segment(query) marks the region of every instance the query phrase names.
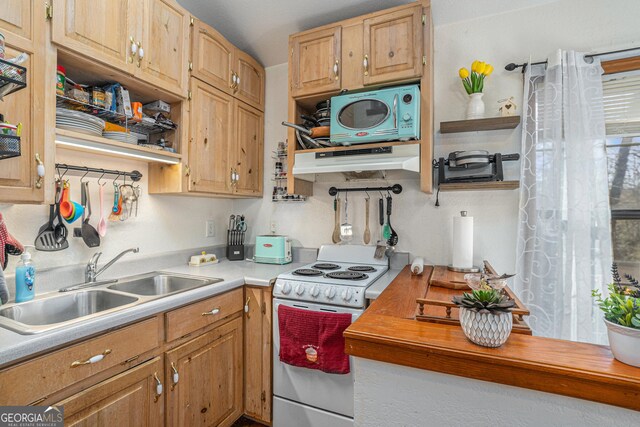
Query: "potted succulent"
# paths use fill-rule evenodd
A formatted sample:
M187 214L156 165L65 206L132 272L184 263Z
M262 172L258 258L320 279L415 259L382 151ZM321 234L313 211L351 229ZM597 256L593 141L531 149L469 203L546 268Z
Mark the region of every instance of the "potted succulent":
M515 303L499 290L495 289L478 289L469 293L465 293L460 297L454 297L453 301L459 308L459 318L463 331L468 339L476 344L487 347L499 347L507 341L512 329L512 316L511 311Z
M592 294L604 314L611 351L616 359L622 362L633 366L640 367L640 286L637 280L632 276L625 274L628 283L623 283L618 271L617 265L613 264L612 269L613 283L608 285L609 295L603 299L601 292L593 289Z

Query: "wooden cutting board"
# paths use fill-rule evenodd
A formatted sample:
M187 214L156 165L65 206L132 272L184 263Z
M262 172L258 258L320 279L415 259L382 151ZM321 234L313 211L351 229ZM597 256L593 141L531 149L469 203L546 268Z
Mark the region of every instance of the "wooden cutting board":
M429 283L432 286L442 287L451 289L462 290L470 290L464 279L465 273L455 272L450 270L445 266L434 266L433 272Z

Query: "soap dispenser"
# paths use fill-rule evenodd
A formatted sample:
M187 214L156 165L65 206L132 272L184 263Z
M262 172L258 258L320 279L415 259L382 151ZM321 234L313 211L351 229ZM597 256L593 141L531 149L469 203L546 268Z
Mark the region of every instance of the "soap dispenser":
M25 249L21 256L21 258L17 265L15 277L16 287L15 302L18 303L28 301L33 299L36 291L34 290L36 270L31 260L31 253L29 253L27 248L33 246L25 246Z

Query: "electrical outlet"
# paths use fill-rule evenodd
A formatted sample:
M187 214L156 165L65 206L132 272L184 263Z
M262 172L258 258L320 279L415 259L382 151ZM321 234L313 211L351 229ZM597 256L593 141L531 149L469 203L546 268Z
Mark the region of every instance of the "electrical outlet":
M207 220L206 223L206 230L205 237L215 237L215 221L213 220Z
M276 234L277 232L277 225L276 221L271 221L270 226L270 231L272 234Z

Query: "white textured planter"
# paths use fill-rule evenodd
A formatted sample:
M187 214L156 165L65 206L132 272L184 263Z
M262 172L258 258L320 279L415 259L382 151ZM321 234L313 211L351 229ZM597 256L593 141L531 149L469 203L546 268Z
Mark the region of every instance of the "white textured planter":
M485 105L482 99L483 93L473 93L469 95L469 101L467 105L466 114L466 119L479 119L484 118L485 109Z
M481 313L465 308L461 307L459 315L461 326L467 338L474 343L486 347L499 347L507 341L512 329L512 312L506 312L497 314L485 313Z
M640 367L640 330L615 324L609 321L604 320L607 327L609 342L612 353L616 359L626 364L638 367Z

